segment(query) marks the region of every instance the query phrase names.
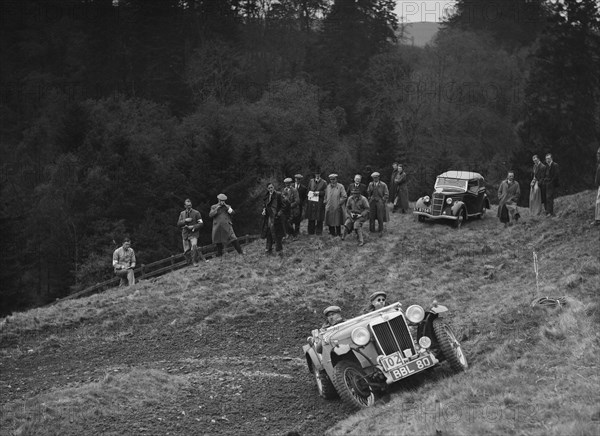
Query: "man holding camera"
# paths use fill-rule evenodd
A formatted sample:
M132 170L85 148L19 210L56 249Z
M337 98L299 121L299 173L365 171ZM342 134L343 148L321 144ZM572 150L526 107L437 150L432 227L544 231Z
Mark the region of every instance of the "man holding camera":
M231 216L235 213L231 206L226 203L228 197L222 193L217 196L217 204L212 205L208 216L213 219L212 238L213 242L216 246L217 250L217 257L221 257L223 254L223 249L225 244L230 243L240 255L243 255L243 251L233 229L232 220Z
M189 266L193 262L193 266L198 266L198 257L205 262L207 261L202 252L197 246L199 234L199 230L203 225L203 221L200 212L192 208L192 203L190 199L186 199L184 203L185 209L180 214L178 221L178 225L182 230L182 236L184 255Z
M344 240L347 233L351 233L354 229L356 231L359 242L359 246L365 245L362 230L363 223L367 221L369 214L369 203L365 196L360 194L360 189L354 186L351 190L351 194L346 203L347 217L342 230L342 240Z

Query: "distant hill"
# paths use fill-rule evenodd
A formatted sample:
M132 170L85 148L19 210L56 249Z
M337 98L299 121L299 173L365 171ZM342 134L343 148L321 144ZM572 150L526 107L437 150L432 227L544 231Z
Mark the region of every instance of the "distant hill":
M434 37L437 33L440 28L441 23L433 22L418 22L407 24L405 30L407 35L406 44L418 46L422 47L431 42Z

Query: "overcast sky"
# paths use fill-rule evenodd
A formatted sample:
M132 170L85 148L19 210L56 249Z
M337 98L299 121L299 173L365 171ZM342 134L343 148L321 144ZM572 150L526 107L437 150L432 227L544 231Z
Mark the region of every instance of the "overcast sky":
M396 12L399 18L403 17L405 22L439 22L451 15L455 2L454 0L439 1L437 0L417 0L413 1L403 0L397 0L397 7Z

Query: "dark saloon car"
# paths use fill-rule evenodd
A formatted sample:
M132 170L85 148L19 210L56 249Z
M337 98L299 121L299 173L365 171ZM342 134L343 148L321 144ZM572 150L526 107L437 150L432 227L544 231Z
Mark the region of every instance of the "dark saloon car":
M483 176L477 173L468 171L456 171L452 170L441 174L437 178L432 195L419 198L416 202L414 212L419 221L432 220L451 220L457 228L461 227L464 221L474 217L483 218L486 210L491 207L487 195Z

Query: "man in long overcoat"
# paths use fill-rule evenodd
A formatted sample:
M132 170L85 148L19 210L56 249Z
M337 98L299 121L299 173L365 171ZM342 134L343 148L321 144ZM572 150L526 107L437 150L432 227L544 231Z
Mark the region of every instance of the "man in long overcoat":
M499 203L498 212L498 217L500 218L500 222L504 223L505 227L513 224L516 220L517 204L520 197L520 186L518 182L514 180L514 171L509 171L506 179L500 184L498 192Z
M235 213L231 206L226 203L227 197L226 195L221 193L217 196L218 202L217 204L211 206L209 217L213 218L212 239L217 248L217 256L222 256L224 244L231 243L239 254L243 254L243 252L235 234L233 229L231 216Z
M386 205L389 198L389 191L387 186L384 182L380 181L380 172L375 172L370 175L374 179L369 184L367 191L370 208L370 217L369 222L370 232L375 232L375 222L378 221L378 230L380 238L383 235L384 225L383 223L389 221L389 214Z
M198 266L198 258L206 262L206 260L202 252L198 247L199 230L203 225L203 221L200 212L192 208L192 203L190 199L186 199L184 202L185 209L180 213L177 224L181 228L182 234L182 240L185 259L189 265Z
M546 166L542 163L536 154L532 158L534 164L532 169L533 177L530 186L530 195L529 204L530 214L533 216L542 215L544 211L543 205L545 197L545 189L544 182L546 170Z
M398 174L398 163L393 161L392 168L393 169L390 180L390 183L388 187L389 191L389 200L392 202L393 206L392 212L395 213L397 209L395 204L397 204L396 199L398 192L398 186L396 181L396 177Z
M346 190L343 185L337 182L338 175L334 173L329 175L330 182L326 187L324 203L325 203L325 223L329 228L329 232L331 236L341 236L341 227L344 223L345 219L345 213L344 208L347 198Z
M266 239L266 254L272 254L273 243L275 243L275 250L280 256L282 251L282 240L285 233L284 224L282 220L284 204L284 200L280 192L275 191L273 183L267 183L267 192L263 199L263 208L262 212L263 220L261 231L261 237Z
M559 183L559 167L557 163L553 161L552 155L548 153L545 158L547 165L545 179L544 181L546 193L546 198L545 207L547 216L555 216L554 209L554 200Z
M398 164L397 168L397 172L395 177L396 191L396 198L394 199L394 203L393 210L400 210L401 213L405 213L409 210L408 187L408 179L407 174L404 170L402 165Z
M325 207L324 200L327 183L321 177L319 172L315 172L315 177L309 181L308 188L308 195L306 211L306 217L308 221L308 234L312 235L316 234L321 236L323 229L323 223L325 215Z
M295 180L294 187L298 192L299 198L299 214L293 222L294 232L294 236L298 236L300 232L300 227L303 217L304 210L304 206L306 202L308 190L306 186L302 182L303 176L300 174L296 174L294 177Z
M285 221L286 233L290 236L296 236L294 229L293 223L297 221L299 216L301 216L300 201L298 192L294 186L292 186L292 178L284 178L284 187L282 191L282 195L289 205L288 211L285 217Z

